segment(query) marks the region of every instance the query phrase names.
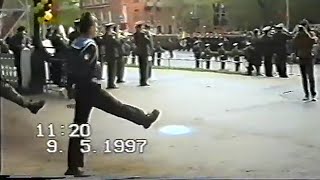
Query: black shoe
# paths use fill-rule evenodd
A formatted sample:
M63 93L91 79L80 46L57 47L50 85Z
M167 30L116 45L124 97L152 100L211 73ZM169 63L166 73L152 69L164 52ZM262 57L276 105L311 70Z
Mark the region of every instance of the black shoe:
M280 78L290 78L286 75L284 76L280 76Z
M161 114L159 110L153 110L152 112L153 113L147 114L147 118L145 123L143 125L144 128L147 129L158 119L159 119L160 115Z
M110 85L112 86L108 86L107 89L119 89L119 87L115 85Z
M36 114L37 114L39 110L43 108L46 102L42 100L41 101L31 102L29 104L27 108L29 109L31 113Z
M89 177L90 175L85 174L84 171L79 168L68 168L68 170L66 171L64 175L68 176L81 177Z
M316 96L313 96L311 101L316 102L317 101Z
M151 86L147 83L143 83L139 85L142 87Z
M309 96L306 96L301 100L305 101L309 101L310 100Z
M122 84L120 83L125 83L125 81L124 80L120 80L115 83Z

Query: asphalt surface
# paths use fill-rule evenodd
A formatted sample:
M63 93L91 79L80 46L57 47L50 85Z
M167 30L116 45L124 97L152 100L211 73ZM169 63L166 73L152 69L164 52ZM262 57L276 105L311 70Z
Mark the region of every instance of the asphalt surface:
M301 102L303 96L300 77L295 75L287 79L241 76L202 72L192 72L168 70L155 70L154 75L156 80L151 82L151 87L144 88L138 87L138 70L130 67L127 71L127 83L121 85L119 90L109 91L122 101L142 108L149 112L156 107L162 111L162 118L153 125L151 129L146 130L131 123L95 109L90 116L90 122L92 129L91 141L92 149L98 153L89 153L86 157L86 167L92 174L108 176L181 177L266 178L320 178L320 154L319 118L320 112L320 103ZM70 103L55 93L51 93L34 98L45 98L48 102L45 108L36 116L6 100L2 100L2 127L1 131L2 139L2 174L45 176L53 176L62 175L66 169L66 155L68 139L66 135L62 136L62 132L68 134L68 130L60 129L61 125L67 126L72 123L73 115L73 110L67 109L66 105ZM103 153L105 139L112 141L119 139L146 139L148 143L142 153ZM53 122L57 136L53 138L46 137L42 138L36 137L37 131L36 127L40 122L45 128L44 133L47 137L47 126ZM50 154L46 151L46 143L48 139L56 139L58 143L58 150L64 151ZM317 66L317 86L320 90L319 74L320 70Z

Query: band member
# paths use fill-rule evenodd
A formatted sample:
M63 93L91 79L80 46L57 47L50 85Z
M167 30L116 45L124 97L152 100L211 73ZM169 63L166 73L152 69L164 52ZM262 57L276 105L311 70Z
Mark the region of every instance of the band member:
M312 48L315 42L315 38L308 32L307 27L300 25L298 34L294 37L294 45L297 49L298 53L297 54L299 58L300 68L303 85L304 93L305 91L305 96L303 100L306 101L310 100L310 92L311 94L312 101L316 101L316 96L317 94L315 88L314 67L314 60L312 54ZM309 92L309 88L310 86L310 90Z
M233 44L234 48L232 49L232 53L231 51L235 64L235 70L237 73L240 69L240 64L241 64L240 60L241 52L238 47L238 43L235 43Z
M147 129L158 119L160 112L156 110L149 114L145 114L143 110L121 102L104 90L102 90L100 85L97 82L95 76L95 68L98 57L98 48L93 38L96 36L97 20L94 16L89 13L84 13L80 20L80 37L75 40L72 45L72 49L74 53L74 59L71 58L71 62L74 63L74 74L76 85L75 89L76 93L75 100L76 100L74 124L80 125L88 123L88 119L93 107L100 109L115 116L120 117L138 125L140 125ZM76 133L80 137L70 137L68 151L68 169L64 175L84 176L84 172L80 169L84 167L84 155L81 151L81 146L83 138L77 131Z
M123 83L125 83L124 79L125 65L125 60L123 54L123 47L122 49L123 42L123 38L125 37L120 34L119 26L115 26L114 28L116 44L116 51L118 55L117 54L116 61L116 73L117 81L116 81L118 84Z
M42 100L40 101L25 100L27 99L21 95L8 83L0 77L0 97L2 97L24 108L27 108L31 113L36 114L37 114L40 109L45 105L45 101Z
M134 40L136 47L136 53L138 56L139 65L140 79L140 86L151 86L147 83L148 77L148 58L151 54L150 49L151 42L148 36L143 32L142 31L143 22L137 22L136 25L136 31L134 34Z
M247 75L251 76L252 74L252 72L254 69L255 68L258 76L260 73L260 65L256 63L256 53L254 48L250 42L247 42L246 45L247 46L244 50L245 57L248 63L247 70Z

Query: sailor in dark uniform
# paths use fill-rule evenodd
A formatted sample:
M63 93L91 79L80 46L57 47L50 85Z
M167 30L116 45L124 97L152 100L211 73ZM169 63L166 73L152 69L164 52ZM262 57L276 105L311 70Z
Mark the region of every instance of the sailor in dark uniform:
M211 59L213 55L213 51L211 51L210 46L210 45L208 42L206 45L205 43L204 55L203 55L206 65L206 69L210 69L211 61Z
M160 112L156 110L149 114L146 114L143 110L121 102L104 90L102 90L95 77L95 69L98 57L98 47L93 39L96 35L97 19L89 13L82 14L80 21L80 28L81 36L74 41L72 45L72 51L78 53L73 62L78 71L74 71L76 79L75 88L76 92L75 101L76 99L74 124L79 126L88 123L89 117L91 112L94 107L118 117L125 119L137 125L139 125L147 129L158 119ZM84 176L84 172L80 169L84 167L84 153L81 151L84 138L80 132L76 131L74 136L69 138L68 157L68 169L64 175Z
M148 77L148 58L151 54L150 49L151 42L149 38L146 34L146 33L142 31L143 22L137 22L136 25L136 31L134 34L134 42L136 46L136 53L138 57L139 64L140 80L140 86L151 86L147 83Z
M279 24L275 27L277 32L273 35L274 45L276 57L276 64L278 73L281 78L288 78L287 71L286 63L287 61L287 41L291 39L292 39L292 37L290 33L285 31L284 29L284 25L283 24Z
M228 56L226 51L224 47L224 44L223 43L219 43L218 46L219 46L218 53L220 58L221 64L221 70L225 70L226 61L228 60Z
M123 42L123 38L121 34L118 26L115 26L114 29L116 44L116 50L117 54L116 61L117 65L115 66L117 67L116 72L117 70L116 75L117 79L116 83L120 84L121 83L125 83L124 79L125 67L125 60L124 58L122 46Z
M118 50L118 43L115 37L115 35L113 31L113 27L116 25L113 23L109 23L105 25L105 28L106 32L103 37L102 43L105 49L105 56L106 60L105 60L108 64L107 75L108 73L108 83L107 88L110 89L115 89L119 88L115 85L115 81L117 69L117 59L118 59L120 55Z
M235 63L235 70L237 73L240 69L240 64L241 64L240 60L241 52L238 47L238 43L234 43L233 45L234 47L231 52L233 59Z
M244 50L245 57L248 63L247 69L248 71L247 70L247 75L251 76L252 75L252 71L253 71L255 67L255 69L257 73L257 75L260 75L260 68L261 64L258 63L256 59L256 51L254 47L252 46L251 42L247 42L246 44L247 46Z
M264 28L263 29L263 33L264 33L261 38L262 48L263 49L262 53L264 62L265 72L266 76L269 77L273 77L273 64L272 60L274 52L273 42L273 38L270 34L271 28L272 27L268 26Z

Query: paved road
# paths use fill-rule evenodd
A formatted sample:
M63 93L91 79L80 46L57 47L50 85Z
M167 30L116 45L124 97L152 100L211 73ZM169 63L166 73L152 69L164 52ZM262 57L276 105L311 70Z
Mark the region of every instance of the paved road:
M192 52L180 51L174 51L174 58L170 60L168 51L163 54L162 66L164 67L181 68L195 68L195 60L194 56ZM288 63L287 67L288 69L288 73L293 74L300 74L299 69L297 65L289 65ZM221 66L219 62L214 61L213 57L210 69L213 70L220 70ZM234 72L235 70L235 64L231 62L227 62L226 69L227 71ZM241 65L240 70L242 72L246 72L247 70L245 66L245 64ZM261 66L261 72L264 73L264 68L265 67ZM204 63L200 66L203 68L205 67L205 63ZM274 72L276 69L274 65L274 67ZM128 62L131 63L131 61Z
M296 76L286 79L240 76L201 72L197 73L192 72L160 70L154 71L158 81L152 82L152 86L147 88L137 87L137 69L131 67L127 72L128 83L122 85L121 89L110 92L126 103L133 104L149 111L156 107L163 111L162 119L147 131L130 123L95 109L91 115L92 135L92 148L98 151L96 154L92 153L87 156L86 165L91 172L97 175L122 176L168 176L191 177L201 176L224 177L263 178L267 177L280 178L299 178L320 177L319 165L320 161L319 151L320 145L319 127L320 103L304 103L300 101L303 95L300 86L300 78ZM7 101L3 101L3 128L1 132L3 139L3 174L53 175L63 175L66 168L66 150L68 138L60 135L64 130L60 129L60 125L69 125L72 121L74 111L64 108L69 102L62 99L56 94L42 96L49 101L46 107L39 115L35 116ZM143 138L149 140L143 154L102 154L104 139L129 139ZM49 154L46 151L46 138L36 138L37 131L36 127L39 122L45 126L52 122L55 126L59 148L65 152ZM188 134L172 135L165 133L171 125L183 126ZM318 89L320 84L318 76Z

